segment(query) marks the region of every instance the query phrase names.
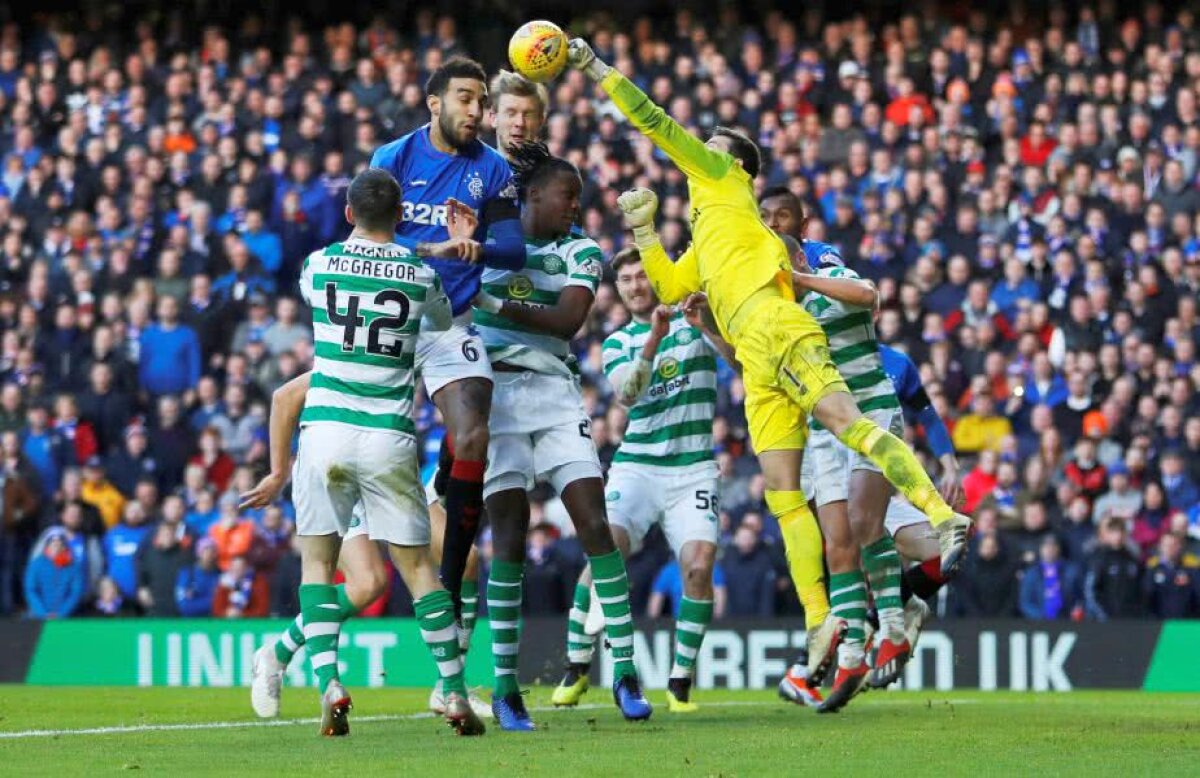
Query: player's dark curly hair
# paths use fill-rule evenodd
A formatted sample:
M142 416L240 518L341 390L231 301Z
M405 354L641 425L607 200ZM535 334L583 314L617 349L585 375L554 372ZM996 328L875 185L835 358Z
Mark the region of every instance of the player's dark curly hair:
M578 171L573 164L564 159L555 157L543 142L526 142L509 151L509 163L513 172L519 200L524 202L529 189L555 172L564 172L579 175Z

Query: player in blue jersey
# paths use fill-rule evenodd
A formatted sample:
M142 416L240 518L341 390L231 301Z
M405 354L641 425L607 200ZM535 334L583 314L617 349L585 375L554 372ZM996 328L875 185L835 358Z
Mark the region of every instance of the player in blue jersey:
M959 466L948 429L932 403L921 381L918 369L906 353L880 343L879 349L884 371L894 384L908 423L916 423L923 429L928 446L939 462L941 470L938 486L943 498L952 505L960 504L963 497ZM915 614L913 610L924 610L924 601L934 595L946 581L936 560L940 554L936 537L925 516L901 498L894 497L887 511L886 524L896 543L897 549L904 558L917 564L908 568L903 579L902 597L906 602L906 632L910 629L914 617L919 615L922 623L927 613ZM915 646L910 632L910 642Z
M783 185L766 188L760 198L760 216L770 229L782 236L790 236L800 243L810 269L815 271L824 266L833 265L846 265L839 249L832 244L810 240L804 237L808 221L799 197Z
M426 125L376 150L370 165L390 171L403 188L402 218L395 240L427 259L440 277L456 319L449 331L420 334L416 363L428 393L441 412L447 426L454 458L446 488L446 527L442 552L441 577L461 612L461 585L467 558L477 534L482 511L483 474L488 444L488 419L491 403L492 375L482 342L470 323L471 301L480 289L483 265L512 270L523 266L525 255L518 208L511 186L511 170L501 154L478 140L488 102L486 73L477 62L455 56L432 73L426 84L426 99L432 120ZM446 219L453 200L466 205L479 217L474 239L450 238Z

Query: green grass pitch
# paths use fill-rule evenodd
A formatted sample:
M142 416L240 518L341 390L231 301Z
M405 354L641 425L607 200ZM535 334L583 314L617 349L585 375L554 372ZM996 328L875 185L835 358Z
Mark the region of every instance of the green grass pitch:
M427 692L418 690L356 690L350 738L324 741L315 735L315 696L311 690L285 689L283 719L263 724L253 717L244 689L156 689L0 686L0 770L9 775L91 775L138 770L161 774L312 774L507 775L611 776L636 774L645 778L674 775L835 775L1200 774L1200 695L1117 692L1028 693L916 692L868 693L839 714L824 716L781 702L767 692L699 692L698 701L707 704L697 715L667 715L661 692L650 693L657 712L647 724L622 722L605 689L592 689L580 710L549 710L547 689L535 688L528 700L541 731L530 734L503 733L492 727L484 738L458 739L437 719L422 714Z

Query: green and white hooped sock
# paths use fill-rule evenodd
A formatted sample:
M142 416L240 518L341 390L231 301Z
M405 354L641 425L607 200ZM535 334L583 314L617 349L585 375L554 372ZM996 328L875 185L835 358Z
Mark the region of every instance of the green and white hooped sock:
M502 560L493 560L487 584L487 603L491 630L495 680L494 695L500 697L519 692L517 674L520 633L520 612L522 597L523 565Z
M692 678L694 671L696 658L701 647L705 633L712 619L714 605L712 600L695 600L684 596L681 601L675 628L675 653L670 678Z
M619 679L629 675L637 675L633 660L633 628L629 598L629 585L624 561L618 550L599 556L588 556L593 580L605 619L605 631L614 659L614 678Z
M445 589L437 589L414 602L414 611L418 621L422 638L434 659L441 679L443 693L457 692L465 696L467 692L463 672L463 665L459 652L458 638L452 599Z
M591 605L591 593L590 586L581 583L577 583L568 617L567 652L568 661L575 664L589 664L593 660L595 644L594 637L586 634L585 627L587 615Z
M321 694L325 692L330 682L338 679L337 651L341 625L344 619L343 611L338 602L336 588L329 584L302 584L299 590L304 635L310 662L317 677Z

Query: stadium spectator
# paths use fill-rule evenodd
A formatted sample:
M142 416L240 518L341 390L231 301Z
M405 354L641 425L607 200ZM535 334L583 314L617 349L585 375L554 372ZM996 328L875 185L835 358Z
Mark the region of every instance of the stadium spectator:
M200 343L194 330L189 326L179 321L179 304L173 297L163 297L158 304L158 323L148 327L141 333L139 345L139 379L142 389L150 395L179 394L194 389L201 372L201 356Z
M1088 560L1084 586L1086 611L1089 618L1099 621L1106 621L1117 618L1127 618L1142 615L1141 570L1139 563L1128 547L1125 523L1122 519L1114 517L1106 520L1100 525L1098 545Z
M124 506L120 523L108 529L104 536L103 545L106 563L106 574L114 580L125 598L135 600L137 592L137 571L136 558L142 543L152 532L145 509L139 501L128 501Z
M775 585L776 573L775 564L753 525L744 521L735 532L732 540L724 549L720 564L723 569L728 595L727 612L729 616L753 616L764 617L772 615L774 611Z
M190 617L208 616L213 614L213 599L222 573L217 566L217 549L215 544L210 538L202 538L196 542L196 553L194 561L179 570L175 590L175 601L178 612L181 616Z
M971 412L962 416L954 425L952 436L956 450L961 453L974 454L987 449L994 451L999 449L1002 440L1012 434L1012 426L1010 420L1004 416L997 414L994 398L988 389L973 393L971 401Z
M1200 560L1193 554L1185 553L1183 540L1175 534L1168 533L1163 535L1158 544L1158 554L1150 558L1147 563L1142 586L1148 614L1163 619L1176 619L1200 617Z
M135 559L137 582L136 596L138 605L148 615L163 617L177 615L174 593L179 572L184 565L188 552L180 541L176 528L181 526L182 512L180 506L174 509L178 513L171 522L165 517L154 529L151 535L142 542Z
M212 601L212 615L225 618L264 617L269 613L269 595L266 577L257 573L244 557L238 556L230 560L227 569L223 571L219 577Z
M125 499L120 490L107 479L104 468L99 457L91 457L84 465L82 483L80 489L80 499L98 512L105 527L110 528L117 525L124 510Z
M979 538L963 572L952 585L959 612L965 616L984 618L1009 617L1018 613L1018 584L1015 567L1009 559L998 538L993 532Z
M98 581L96 595L90 606L90 615L100 617L120 617L138 615L138 610L134 602L125 598L112 578L105 576Z
M254 523L241 517L239 513L237 495L227 494L220 498L218 505L219 516L209 529L208 537L215 543L218 555L218 566L224 573L235 558L241 558L250 552L256 535L256 527Z
M683 598L683 580L678 560L672 557L658 572L651 587L651 593L647 604L646 615L650 617L672 618L678 616L678 610ZM715 565L713 576L713 618L718 619L724 617L727 601L727 592L724 572L720 565Z
M1074 616L1079 601L1080 579L1078 568L1071 562L1062 558L1059 540L1052 534L1047 534L1042 540L1037 561L1026 569L1021 579L1020 590L1020 611L1025 618L1037 620L1052 620Z
M81 562L75 558L62 532L52 532L48 536L42 549L29 563L25 576L25 596L31 619L56 619L70 617L80 607L84 593L84 574Z
M127 498L133 496L138 481L144 478L159 479L159 468L157 459L149 449L149 434L140 419L136 419L125 429L123 445L111 454L106 464L105 471L116 488Z

